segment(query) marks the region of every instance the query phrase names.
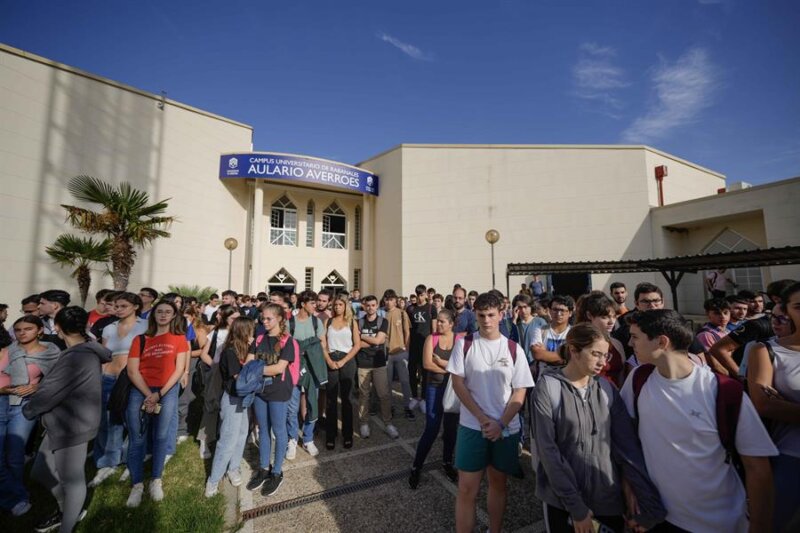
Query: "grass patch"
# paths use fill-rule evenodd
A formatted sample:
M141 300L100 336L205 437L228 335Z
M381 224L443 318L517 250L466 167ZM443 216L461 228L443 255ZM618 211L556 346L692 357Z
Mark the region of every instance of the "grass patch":
M119 467L116 474L94 489L87 489L87 514L74 531L81 533L92 533L100 531L109 531L131 533L150 533L163 531L173 533L218 533L224 531L224 518L225 500L221 493L210 499L204 497L205 482L207 477L206 464L199 456L197 444L191 439L178 445L175 455L166 466L162 480L165 497L161 503L151 502L147 488L149 477L149 462L145 464L145 491L141 506L132 510L125 506L131 487L130 481L118 481L124 467ZM51 513L56 507L55 501L48 491L28 478L26 485L31 495L32 509L21 518L13 518L10 514L0 515L0 533L30 532L38 522ZM86 481L91 480L95 473L93 461L88 457L86 469Z

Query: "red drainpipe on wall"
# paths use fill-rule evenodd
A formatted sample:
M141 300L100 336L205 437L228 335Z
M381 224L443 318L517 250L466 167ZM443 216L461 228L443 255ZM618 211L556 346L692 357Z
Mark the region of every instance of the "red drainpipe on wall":
M667 165L661 165L656 167L655 168L655 176L657 181L658 195L658 206L664 206L664 200L663 181L664 177L668 175Z

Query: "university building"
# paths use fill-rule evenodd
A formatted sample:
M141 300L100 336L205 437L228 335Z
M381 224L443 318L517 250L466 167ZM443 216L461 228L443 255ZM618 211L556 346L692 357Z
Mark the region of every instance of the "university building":
M754 187L726 184L724 175L647 146L595 145L457 145L402 144L352 165L304 155L276 153L253 146L251 126L0 44L0 224L2 268L0 300L13 306L27 294L50 288L76 288L69 271L54 265L43 249L68 230L62 205L76 203L64 186L70 177L85 174L116 183L126 181L150 194L153 201L169 198L168 214L177 217L169 239L162 239L138 253L130 288L191 284L227 289L230 263L231 288L250 294L273 287L296 291L329 287L379 293L390 287L407 294L421 281L445 294L455 282L483 291L492 285L492 248L484 238L490 228L500 233L494 252L497 287L505 292L507 263L641 259L800 245L800 177ZM654 282L670 291L659 273L609 275L587 273L569 280L549 279L558 288L569 281L569 290L606 289L612 280ZM787 277L800 278L800 266L735 269L732 274L740 287L761 288L770 281ZM678 294L682 310L698 312L703 298L702 273L686 275ZM112 283L97 270L91 291ZM230 252L223 244L232 236L239 244ZM511 293L527 278L510 278Z

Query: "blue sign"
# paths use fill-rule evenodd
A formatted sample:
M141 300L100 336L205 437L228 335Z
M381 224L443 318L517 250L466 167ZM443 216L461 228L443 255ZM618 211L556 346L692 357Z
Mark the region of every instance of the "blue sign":
M356 192L378 196L378 176L360 168L328 160L299 155L276 153L246 153L222 155L220 161L220 179L231 178L262 178L297 181L334 187Z

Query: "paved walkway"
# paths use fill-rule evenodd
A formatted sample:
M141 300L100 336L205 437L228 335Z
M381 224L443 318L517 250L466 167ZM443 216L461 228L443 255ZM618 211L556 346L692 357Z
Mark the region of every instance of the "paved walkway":
M417 441L424 427L424 417L418 413L416 421L408 421L400 414L394 421L400 433L400 438L392 441L382 430L384 424L376 417L371 418L371 436L367 440L354 436L354 445L349 451L342 448L340 438L334 451L324 450L324 433L317 434L316 441L321 453L314 459L299 447L294 461L286 461L284 465L284 482L277 493L267 498L240 487L240 505L243 516L258 515L244 522L243 532L305 532L310 531L333 532L447 532L455 530L454 514L456 486L445 477L441 469L441 437L437 441L430 454L418 490L410 490L407 480ZM541 503L533 497L534 487L529 455L526 450L520 459L525 473L524 480L509 480L508 501L503 530L510 532L543 532ZM479 499L477 531L487 531L485 481ZM249 443L244 456L250 468L257 467L258 450ZM395 411L401 413L399 393L395 392ZM251 472L245 468L243 479L248 480Z

